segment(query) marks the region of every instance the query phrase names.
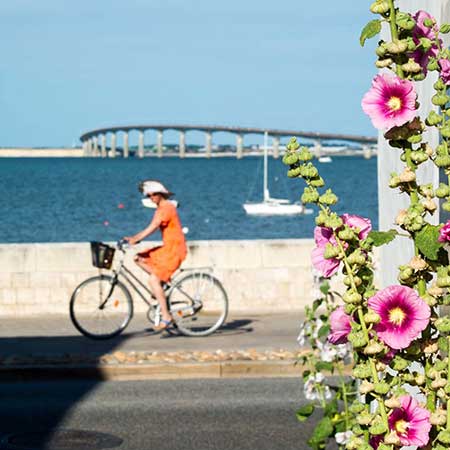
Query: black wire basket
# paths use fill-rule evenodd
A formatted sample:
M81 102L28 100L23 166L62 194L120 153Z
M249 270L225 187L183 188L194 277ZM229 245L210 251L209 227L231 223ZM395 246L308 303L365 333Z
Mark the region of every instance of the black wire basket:
M110 269L114 258L115 248L101 242L94 241L90 242L91 248L92 260L92 264L96 267L102 269Z

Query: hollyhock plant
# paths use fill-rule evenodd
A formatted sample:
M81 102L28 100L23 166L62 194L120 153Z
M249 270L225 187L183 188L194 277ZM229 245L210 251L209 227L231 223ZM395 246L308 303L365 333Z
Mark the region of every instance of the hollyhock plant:
M427 67L430 57L435 57L438 55L439 49L435 42L438 29L436 24L431 27L425 26L424 21L427 20L432 20L435 24L435 19L431 15L421 9L413 16L416 23L413 33L413 39L416 45L420 43L420 38L425 38L431 40L431 46L428 50L419 49L413 52L412 55L413 59L421 66L425 74L427 73ZM442 41L440 41L441 45Z
M417 338L426 327L428 325L431 313L430 308L418 295L416 291L406 286L400 286L394 285L386 288L380 291L368 300L368 307L375 311L379 315L381 319L379 323L375 325L375 329L380 340L393 349L402 349L408 347L413 340Z
M335 239L331 228L317 226L314 230L314 237L316 246L313 250L311 256L312 263L315 269L319 271L326 278L330 277L336 273L340 264L340 260L337 258L325 258L324 255L327 243L334 246L338 245ZM344 214L341 217L344 224L358 231L358 237L364 240L372 229L371 220L356 215Z
M439 231L439 234L438 241L442 243L450 243L450 221L446 221L448 222L442 226Z
M346 314L343 306L340 306L331 313L329 320L330 322L331 332L328 337L328 341L333 344L343 344L347 342L347 337L351 330L351 317L347 314Z
M446 85L450 85L450 61L447 59L441 59L439 61L438 60L441 71L440 72L440 76L442 80Z
M429 433L431 428L430 417L430 411L419 406L417 401L412 397L408 395L400 396L399 400L402 406L394 409L388 419L390 429L396 433L402 445L407 446L417 446L421 447L426 445L429 440Z
M414 85L411 81L402 79L392 74L378 74L373 80L371 89L365 94L362 100L362 110L370 117L375 128L387 130L395 126L400 126L414 118L416 115L416 100L417 96Z

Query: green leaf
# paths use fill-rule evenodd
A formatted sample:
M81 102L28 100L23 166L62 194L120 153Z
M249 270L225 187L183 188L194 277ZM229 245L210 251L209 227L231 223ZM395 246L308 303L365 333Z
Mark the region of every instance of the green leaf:
M297 418L300 422L304 422L310 416L311 416L315 409L314 404L310 403L301 407L300 409L296 411L296 416Z
M363 47L366 40L367 39L369 39L375 36L380 33L381 29L381 21L377 19L370 21L363 29L360 36L360 43Z
M375 231L373 230L369 232L368 237L369 238L373 241L373 245L377 247L384 245L392 241L398 234L399 233L395 230L392 229L388 231Z
M328 416L332 416L338 412L338 402L336 397L334 397L332 401L326 404L325 408L324 409L324 415Z
M323 370L332 372L334 368L334 366L332 362L328 362L320 361L315 365L316 370L319 372Z
M325 325L321 327L318 332L318 337L320 338L329 334L330 332L330 325Z
M427 224L415 235L415 242L418 248L423 255L427 258L433 261L438 259L439 251L442 247L442 243L438 242L439 232L439 226Z
M331 419L328 417L324 417L318 424L314 430L313 434L311 438L312 441L319 442L324 440L332 434L334 428L332 424Z
M327 295L330 289L330 285L328 281L324 281L320 286L320 291L325 295Z

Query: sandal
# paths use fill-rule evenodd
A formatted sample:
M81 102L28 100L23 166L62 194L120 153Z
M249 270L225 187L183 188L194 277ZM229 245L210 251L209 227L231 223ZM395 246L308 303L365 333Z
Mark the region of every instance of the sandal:
M166 329L171 325L173 324L173 319L168 320L162 319L161 319L159 324L154 326L154 330L159 331L165 330Z

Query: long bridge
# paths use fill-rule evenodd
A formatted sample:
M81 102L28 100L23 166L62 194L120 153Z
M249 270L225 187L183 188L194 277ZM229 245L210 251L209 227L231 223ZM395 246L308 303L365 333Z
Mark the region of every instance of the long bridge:
M213 133L223 132L234 134L236 139L235 154L238 159L244 156L244 136L250 134L263 135L267 132L272 139L271 152L274 157L278 157L280 149L280 138L293 136L308 140L314 148L317 155L327 154L327 145L339 143L340 145L359 144L358 151L369 158L377 143L376 137L326 133L306 132L295 130L286 130L262 128L225 126L174 124L152 124L142 125L129 125L95 129L85 133L80 137L83 147L84 156L105 157L113 158L119 155L125 158L129 157L131 153L140 158L145 157L145 131L156 131L155 156L161 157L165 155L164 146L164 132L171 130L179 133L178 150L177 155L182 158L187 155L186 133L192 131L203 132L205 136L205 144L200 153L196 152L196 156L202 156L209 157L213 156ZM137 134L137 151L131 152L130 133ZM121 133L122 137L122 147L118 147L118 137Z

